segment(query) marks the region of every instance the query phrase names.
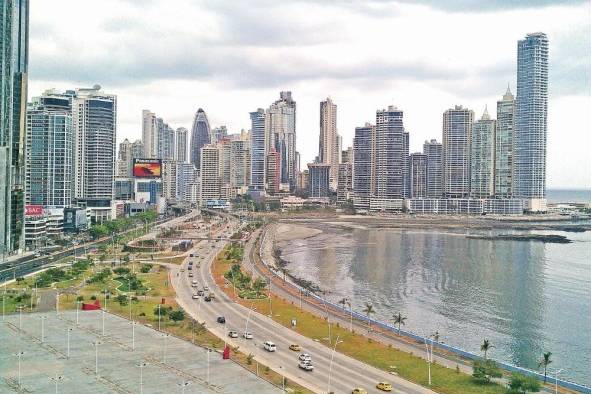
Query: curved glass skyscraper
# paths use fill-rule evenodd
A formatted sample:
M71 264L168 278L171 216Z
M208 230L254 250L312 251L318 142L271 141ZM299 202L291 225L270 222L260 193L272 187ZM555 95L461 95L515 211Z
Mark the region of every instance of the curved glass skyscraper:
M206 145L211 143L211 135L210 126L204 110L199 108L195 116L192 128L190 151L190 159L196 168L200 169L201 155L201 148Z

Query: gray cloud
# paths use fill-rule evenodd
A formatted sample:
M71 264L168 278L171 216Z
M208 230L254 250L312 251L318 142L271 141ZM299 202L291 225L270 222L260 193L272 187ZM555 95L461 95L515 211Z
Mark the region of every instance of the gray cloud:
M589 1L587 0L498 0L444 0L399 0L398 2L414 4L423 4L438 9L455 12L465 12L474 13L495 11L504 10L509 10L535 8L542 8L550 6L575 6Z

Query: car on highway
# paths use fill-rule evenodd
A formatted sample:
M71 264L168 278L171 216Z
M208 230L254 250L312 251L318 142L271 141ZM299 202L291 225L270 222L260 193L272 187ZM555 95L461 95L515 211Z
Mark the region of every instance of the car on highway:
M212 300L209 296L205 296L207 297L204 297L204 301L207 302L211 302Z
M228 334L229 337L232 338L238 338L238 333L235 331L229 331Z
M195 293L192 295L192 299L198 299L199 297L200 296L196 293Z
M301 349L300 345L296 344L290 344L289 347L290 350L295 351L300 351Z
M217 318L217 322L221 324L225 324L226 321L224 316L220 316Z
M193 287L197 287L198 285L198 284L197 280L192 280L192 282L191 286Z
M185 272L185 269L184 268L180 268L180 272Z
M242 336L244 337L242 338L249 339L253 339L253 334L249 332L244 332Z
M300 361L298 365L300 369L302 369L309 372L313 371L314 368L311 362L307 361Z
M189 257L194 257L194 254L192 253L190 253Z
M192 266L190 264L187 268L188 270L192 270Z
M356 388L352 390L352 394L368 394L367 390L366 390L362 388Z
M191 272L189 272L188 275L188 277L194 277L194 274Z
M205 291L209 291L209 287L208 286L204 286L203 290Z
M264 349L268 351L269 352L275 352L276 350L276 346L273 342L269 341L265 341L264 344Z
M306 353L303 353L299 355L298 359L301 361L307 362L311 362L311 357L310 355Z
M202 290L198 290L197 293L199 296L204 296L204 291Z
M191 261L189 261L188 265L191 266L193 265L193 262Z
M379 382L376 386L376 388L382 391L391 392L392 390L392 386L390 383L386 382Z

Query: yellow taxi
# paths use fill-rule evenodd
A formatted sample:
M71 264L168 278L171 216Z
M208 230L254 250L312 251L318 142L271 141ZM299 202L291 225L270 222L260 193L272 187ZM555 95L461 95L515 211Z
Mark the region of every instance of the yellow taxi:
M296 344L290 344L289 349L293 351L300 351L301 349L300 345Z
M353 388L352 394L368 394L367 390L366 390L362 388L355 388L354 390Z
M390 383L384 382L380 382L376 385L377 389L378 389L382 391L391 392L392 390L392 386Z

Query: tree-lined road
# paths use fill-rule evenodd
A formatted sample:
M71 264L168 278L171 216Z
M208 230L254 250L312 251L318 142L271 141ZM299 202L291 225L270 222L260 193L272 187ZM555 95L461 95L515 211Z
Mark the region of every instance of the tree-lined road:
M199 268L195 265L194 278L189 278L186 270L189 259L180 266L170 265L172 282L177 294L177 302L194 318L206 323L206 327L217 336L223 339L233 346L239 346L241 351L247 354L252 353L256 360L294 381L316 392L329 392L329 371L332 350L277 323L271 319L232 301L221 289L217 288L210 271L210 267L214 258L226 245L226 241L202 241L191 251L198 255ZM370 366L335 351L332 367L330 391L341 393L349 392L356 387L362 387L371 392L379 392L375 387L378 381L388 381L392 383L396 393L432 393L432 391ZM290 343L298 343L302 348L302 352L311 354L314 367L314 372L303 371L298 366L298 353L288 349ZM194 289L190 285L193 279L197 280L200 288L207 286L215 291L216 299L211 302L191 299ZM250 315L248 329L255 337L250 341L241 337L234 339L227 337L227 330L234 330L242 334L245 330L246 322ZM273 341L277 346L277 352L268 353L262 346L265 341ZM217 316L223 316L227 319L225 326L216 322ZM232 231L228 229L225 235L231 235ZM179 272L182 267L186 272Z

